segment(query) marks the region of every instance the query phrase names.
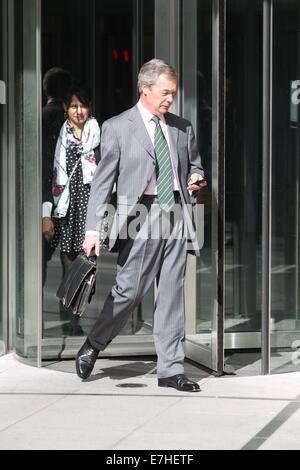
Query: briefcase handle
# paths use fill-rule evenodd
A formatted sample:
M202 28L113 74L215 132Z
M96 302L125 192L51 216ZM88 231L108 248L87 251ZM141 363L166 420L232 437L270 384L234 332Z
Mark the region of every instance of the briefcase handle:
M96 254L94 249L93 249L90 254L89 257L86 256L83 250L82 249L79 253L79 257L80 256L86 259L95 265L97 264L97 258L98 258Z

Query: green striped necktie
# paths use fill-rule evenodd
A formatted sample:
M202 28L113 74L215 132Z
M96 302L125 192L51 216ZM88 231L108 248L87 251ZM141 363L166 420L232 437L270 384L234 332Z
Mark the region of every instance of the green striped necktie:
M173 206L175 202L174 194L173 189L173 173L170 158L168 145L165 138L160 125L158 116L153 116L152 120L154 121L156 125L154 137L154 146L156 158L156 168L157 188L157 192L158 202L160 206L164 211L168 212Z

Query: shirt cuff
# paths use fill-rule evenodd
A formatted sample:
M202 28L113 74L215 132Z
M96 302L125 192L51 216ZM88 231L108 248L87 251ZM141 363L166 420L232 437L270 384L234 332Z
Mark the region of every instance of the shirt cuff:
M200 173L200 170L199 172L197 171L192 171L194 172L190 174L188 178L188 180L192 177L190 176L197 174L199 177L197 181L200 181L205 180L205 176L203 172Z
M50 202L44 202L42 206L42 217L44 218L46 217L51 218L53 204Z
M99 238L100 238L100 234L99 231L86 231L85 235L88 236L95 236Z

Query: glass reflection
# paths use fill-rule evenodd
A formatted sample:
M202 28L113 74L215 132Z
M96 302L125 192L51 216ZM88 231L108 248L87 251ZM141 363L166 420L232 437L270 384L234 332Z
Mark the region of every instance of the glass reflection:
M197 141L206 177L208 182L208 186L202 190L197 202L203 205L204 209L204 244L200 258L197 258L197 287L198 303L196 323L196 333L207 333L207 336L201 336L208 346L211 342L211 337L214 308L214 287L216 272L214 268L214 262L212 250L211 236L212 232L212 215L211 211L212 207L211 198L213 197L212 190L212 7L210 1L198 2L197 15L197 79L196 83L197 91Z
M63 102L66 120L60 130L56 145L51 178L52 184L52 191L47 202L43 202L44 211L51 207L48 214L43 214L43 232L46 238L46 242L50 252L59 246L62 269L62 275L64 276L69 266L76 258L81 251L84 238L87 207L90 191L90 184L100 158L100 129L96 120L91 114L91 99L85 89L77 87L68 91ZM72 335L79 335L83 332L78 324L78 316L72 314L72 310L64 308L60 303L60 311L61 319L69 322L69 327L64 333Z
M51 259L55 248L51 243L54 233L54 227L51 215L53 202L52 187L52 183L54 159L57 142L61 129L65 120L64 111L64 101L71 85L71 77L69 73L63 69L58 67L54 67L46 72L43 81L43 90L47 101L42 110L42 191L43 213L42 225L43 241L43 286L45 285L47 272L47 264Z
M261 360L261 225L262 183L261 179L262 165L262 46L263 2L259 0L227 0L226 50L226 146L225 169L225 347L227 351L227 364L239 369L247 365L247 373L260 373Z
M299 153L300 133L299 129L300 63L299 57L300 49L300 6L298 0L274 0L274 6L273 87L273 117L272 188L272 256L271 289L271 343L272 347L271 368L274 373L291 371L299 369L300 326L299 283L299 178L300 174Z
M137 3L132 0L104 0L100 2L88 0L83 4L80 0L44 0L42 4L42 63L44 74L53 67L68 71L72 87L82 84L91 91L93 106L92 113L100 124L109 117L120 113L135 103L137 94L133 73L139 66L138 59L142 61L147 60L154 55L154 1L144 0L140 2L141 16L137 15L135 9ZM94 322L113 283L116 273L116 254L102 252L99 262L95 294L83 317L79 319L61 307L55 295L68 263L77 255L80 243L72 246L72 250L61 250L61 240L59 236L64 229L61 222L53 219L53 212L48 207L48 218L43 220L44 242L43 275L43 338L48 339L49 351L54 344L53 353L56 355L54 338L86 335ZM50 102L45 92L43 114L43 202L49 201L49 192L52 196L53 164L59 130L65 121L62 98ZM130 320L124 329L123 334L152 334L153 292L149 292L143 303L132 315ZM142 39L141 44L134 40L137 28L137 21L141 21ZM78 34L78 23L83 28L84 34ZM44 215L47 215L47 209L44 204Z
M227 14L227 55L226 136L226 232L225 236L226 254L226 332L260 332L261 326L260 288L261 278L261 191L262 139L261 135L262 123L262 1L250 2L246 1L238 2L229 0ZM261 346L253 342L252 347Z

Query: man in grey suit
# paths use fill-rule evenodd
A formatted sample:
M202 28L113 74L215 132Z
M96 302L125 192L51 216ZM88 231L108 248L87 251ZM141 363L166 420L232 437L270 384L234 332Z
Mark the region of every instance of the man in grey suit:
M105 122L102 127L101 150L101 159L93 178L86 222L86 235L83 247L87 257L94 248L98 256L100 252L100 233L114 186L117 191L117 210L110 236L110 249L118 245L118 267L116 281L94 326L76 357L76 369L79 377L84 379L90 376L98 355L123 328L131 312L141 301L155 279L157 283L157 295L155 307L153 333L157 356L158 385L188 392L200 391L199 385L184 376L184 281L187 251L199 254L199 250L190 203L190 194L199 191L206 183L191 123L169 112L177 91L178 78L175 69L160 59L154 59L142 66L138 79L140 99L136 106Z

